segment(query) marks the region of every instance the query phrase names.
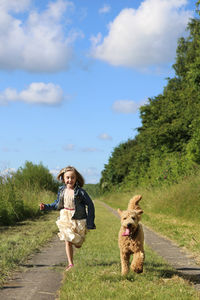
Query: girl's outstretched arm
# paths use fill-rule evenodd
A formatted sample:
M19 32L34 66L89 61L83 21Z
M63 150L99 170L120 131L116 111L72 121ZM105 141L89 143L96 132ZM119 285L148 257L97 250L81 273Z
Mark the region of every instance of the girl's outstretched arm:
M45 204L41 203L40 206L41 208L39 209L44 210L56 210L58 207L59 202L60 198L60 194L63 189L63 187L60 187L57 195L57 198L53 203L49 204Z

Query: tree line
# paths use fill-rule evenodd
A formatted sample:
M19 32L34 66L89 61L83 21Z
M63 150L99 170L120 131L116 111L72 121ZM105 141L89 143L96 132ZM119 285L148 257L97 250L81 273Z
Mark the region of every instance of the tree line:
M196 1L196 16L189 21L187 28L188 33L187 37L181 37L178 41L175 63L172 66L175 72L175 77L167 79L167 84L164 88L162 93L152 98L149 98L147 104L140 107L141 127L137 128L137 134L134 139L130 139L114 148L108 161L105 165L101 175L100 186L103 191L108 191L114 188L129 189L140 185L151 186L175 182L191 173L198 171L200 163L200 17L200 1Z

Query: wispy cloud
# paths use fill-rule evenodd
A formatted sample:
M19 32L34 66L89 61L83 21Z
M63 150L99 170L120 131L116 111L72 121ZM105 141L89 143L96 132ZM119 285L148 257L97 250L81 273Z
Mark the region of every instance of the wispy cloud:
M2 92L0 92L0 105L8 104L10 102L18 101L22 101L28 103L37 104L54 105L58 104L62 102L64 98L63 92L60 86L50 83L34 82L36 83L31 83L26 89L19 92L16 89L8 88Z
M33 72L54 72L67 69L68 68L72 55L72 43L79 37L83 37L82 31L69 30L66 33L67 17L65 14L65 29L62 22L65 13L66 13L74 7L72 2L69 1L59 0L52 2L48 2L46 10L39 12L30 8L29 5L31 1L25 0L20 1L16 0L9 1L3 0L0 4L0 42L1 46L0 57L0 69L8 69L6 70L21 69ZM23 19L17 18L17 13L24 13L25 18ZM27 9L29 6L29 12Z
M74 151L75 149L75 145L73 144L68 144L64 146L63 145L63 150L66 151Z
M81 151L84 152L99 152L100 150L94 147L84 147L86 148L82 148Z
M0 150L3 152L19 152L19 149L15 148L12 148L4 146L5 147L1 147Z
M106 133L103 133L99 135L98 138L102 140L112 140L112 137Z
M95 37L91 37L92 45L91 55L95 58L105 61L112 65L139 68L143 68L157 64L161 64L171 62L174 58L177 45L177 40L180 36L185 35L185 29L189 20L193 13L190 11L183 8L187 4L187 0L170 0L166 1L160 0L144 0L141 4L138 9L128 8L130 9L123 9L120 13L109 25L109 30L108 35L103 38L100 33Z
M48 171L55 177L57 177L58 173L59 175L59 170L61 169L52 169Z
M95 167L91 167L89 168L83 169L81 172L84 178L86 183L88 183L95 184L99 182L101 174Z
M128 114L132 114L136 113L140 106L144 104L147 101L136 102L132 100L118 100L114 102L112 106L112 110L117 113Z
M110 5L104 4L104 6L99 9L99 13L102 14L109 13L111 9Z

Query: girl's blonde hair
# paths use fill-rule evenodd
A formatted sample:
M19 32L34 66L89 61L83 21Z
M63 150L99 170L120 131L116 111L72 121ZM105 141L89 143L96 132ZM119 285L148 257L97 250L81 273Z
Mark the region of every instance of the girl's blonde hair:
M77 181L80 187L82 187L83 186L85 182L83 176L79 173L75 167L71 166L68 166L60 170L59 175L58 173L57 179L62 181L63 183L64 181L64 174L68 171L73 171L75 173Z

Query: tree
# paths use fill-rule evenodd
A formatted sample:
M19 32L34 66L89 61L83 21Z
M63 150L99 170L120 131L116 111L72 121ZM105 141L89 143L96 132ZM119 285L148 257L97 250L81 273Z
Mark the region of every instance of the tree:
M153 98L149 98L148 103L144 105L140 108L140 115L142 124L138 131L138 135L132 140L121 144L114 149L111 156L102 173L101 184L105 186L112 185L116 186L121 185L130 181L135 185L139 185L145 176L145 174L150 174L153 167L158 166L157 162L162 160L168 162L168 157L173 157L174 164L176 169L176 160L181 154L181 158L184 163L188 159L200 164L200 100L200 0L196 4L197 17L190 20L187 27L188 33L187 38L181 37L178 42L176 56L176 60L173 66L175 73L174 78L168 78L167 84L164 88L162 93ZM171 170L174 166L170 165Z

